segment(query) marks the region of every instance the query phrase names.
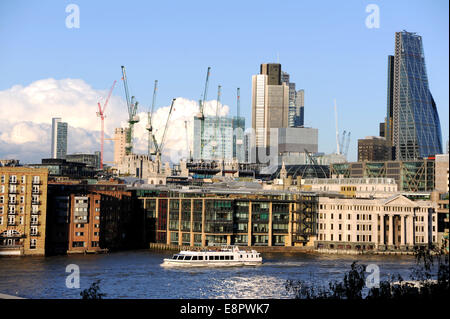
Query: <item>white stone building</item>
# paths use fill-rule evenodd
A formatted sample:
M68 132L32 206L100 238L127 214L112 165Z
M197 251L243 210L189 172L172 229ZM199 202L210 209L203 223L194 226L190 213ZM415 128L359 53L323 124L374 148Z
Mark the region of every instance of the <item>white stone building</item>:
M317 237L314 244L317 249L340 250L394 250L411 251L415 245L426 245L430 243L437 243L437 215L433 201L412 201L402 195L396 195L386 199L361 199L320 197L317 222Z

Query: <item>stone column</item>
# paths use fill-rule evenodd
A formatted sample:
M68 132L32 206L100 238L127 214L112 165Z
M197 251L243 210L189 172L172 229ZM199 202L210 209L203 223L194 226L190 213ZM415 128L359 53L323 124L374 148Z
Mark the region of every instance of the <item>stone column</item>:
M372 232L373 236L373 242L375 243L375 247L379 246L378 245L378 216L380 215L376 214L372 214L372 217L374 221L372 224L372 228L373 228Z
M385 245L385 224L384 219L385 221L385 216L384 214L380 214L380 237L379 244L381 245Z
M268 228L269 226L268 233L268 246L272 246L272 233L273 235L272 226L272 215L273 217L272 208L272 202L270 202L269 205L269 217Z
M405 219L406 217L402 215L400 215L401 225L401 233L400 231L401 240L400 245L403 246L405 245Z
M248 218L248 234L247 232L248 238L248 246L251 246L252 242L252 232L253 234L252 225L252 202L250 201L249 200Z
M393 221L393 215L391 214L389 214L389 227L388 232L389 230L388 237L388 245L393 245L393 232L394 228Z

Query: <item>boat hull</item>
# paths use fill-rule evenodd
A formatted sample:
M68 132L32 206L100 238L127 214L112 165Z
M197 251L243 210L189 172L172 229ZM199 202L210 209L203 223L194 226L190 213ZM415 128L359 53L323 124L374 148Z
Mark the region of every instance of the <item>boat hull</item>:
M169 267L167 268L174 267L228 267L249 266L257 266L262 264L262 261L225 261L227 262L221 261L186 261L180 260L164 259L164 261L161 265L161 267Z

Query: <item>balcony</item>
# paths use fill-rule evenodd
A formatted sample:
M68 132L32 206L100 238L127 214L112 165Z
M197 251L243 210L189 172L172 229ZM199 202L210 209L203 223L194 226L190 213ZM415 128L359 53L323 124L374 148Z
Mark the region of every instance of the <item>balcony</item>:
M41 205L41 201L32 201L32 203L30 204L35 205Z
M34 221L36 222L31 221L30 224L32 226L38 226L42 224L38 221Z
M34 215L41 215L41 211L37 210L39 211L31 211L31 214Z
M34 233L30 233L31 238L32 237L36 237L40 236L40 232L36 232Z
M34 195L41 195L42 193L42 191L38 190L33 190L32 193Z
M19 213L16 211L8 211L8 215L15 215Z
M34 180L32 182L33 185L42 185L42 181L38 180L40 181Z
M17 222L12 222L8 221L7 225L10 226L17 226Z
M10 201L9 200L8 205L13 206L15 206L19 204L19 202L15 201Z
M15 189L16 190L9 190L9 194L19 194L20 193L19 190Z
M10 179L9 184L13 185L17 185L19 182L17 180L13 181L11 180Z

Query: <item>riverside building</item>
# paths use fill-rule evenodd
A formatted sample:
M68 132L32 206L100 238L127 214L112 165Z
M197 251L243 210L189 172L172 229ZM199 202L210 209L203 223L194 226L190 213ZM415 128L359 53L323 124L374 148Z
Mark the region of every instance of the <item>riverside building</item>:
M45 255L46 214L48 170L43 168L38 169L25 167L0 167L0 255Z
M360 199L340 198L320 197L318 207L317 234L314 248L328 250L349 250L388 251L392 250L399 251L412 251L416 245L426 245L438 242L436 205L431 201L412 201L402 195L396 195L386 199Z
M154 240L158 243L195 246L207 246L223 244L233 244L243 246L299 246L310 245L310 237L315 234L316 217L318 197L313 193L304 192L268 191L253 187L221 187L187 188L177 189L165 187L137 188L136 192L139 199L142 203L148 220L154 223Z

